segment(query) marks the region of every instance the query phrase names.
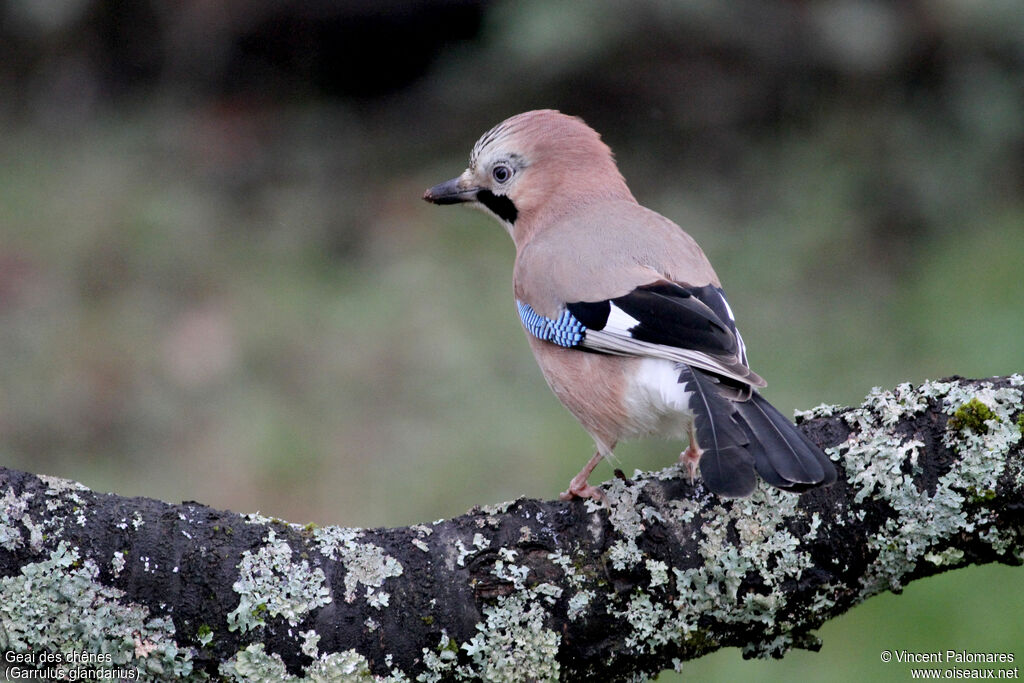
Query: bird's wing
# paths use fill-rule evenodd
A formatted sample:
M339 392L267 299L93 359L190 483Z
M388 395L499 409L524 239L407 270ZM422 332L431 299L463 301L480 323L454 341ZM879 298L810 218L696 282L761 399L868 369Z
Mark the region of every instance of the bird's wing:
M764 386L765 382L748 368L744 346L731 311L714 272L700 248L683 230L663 217L632 202L610 202L580 214L531 240L517 255L515 285L517 302L524 326L533 336L564 346L618 355L663 358L693 366L753 387Z
M559 317L552 319L539 314L526 302L518 301L520 315L527 330L540 339L568 347L619 355L660 358L687 364L754 387L764 386L764 381L747 366L745 349L722 290L715 286L689 287L663 279L637 287L625 295L598 301L567 302Z

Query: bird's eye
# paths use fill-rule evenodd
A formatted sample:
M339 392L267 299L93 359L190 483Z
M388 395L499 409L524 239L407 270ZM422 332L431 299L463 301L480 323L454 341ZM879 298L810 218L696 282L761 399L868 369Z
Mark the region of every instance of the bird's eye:
M513 173L512 169L508 165L499 164L494 167L491 172L493 179L499 183L505 183L510 179Z

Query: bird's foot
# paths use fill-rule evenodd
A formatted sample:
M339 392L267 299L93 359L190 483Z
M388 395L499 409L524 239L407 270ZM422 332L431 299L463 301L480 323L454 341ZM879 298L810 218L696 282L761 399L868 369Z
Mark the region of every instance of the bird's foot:
M687 449L680 454L680 462L686 466L688 472L690 485L693 485L696 478L699 462L701 457L702 451L695 446L692 441Z
M603 491L597 487L588 484L588 478L597 465L601 462L604 457L599 445L599 450L594 455L583 469L570 481L568 489L560 494L559 499L568 501L577 498L588 498L603 502L605 498ZM606 452L611 452L609 447Z
M567 501L577 498L590 498L600 502L604 502L605 498L604 492L598 487L588 484L586 476L577 475L570 482L567 490L561 493L558 497L562 500Z

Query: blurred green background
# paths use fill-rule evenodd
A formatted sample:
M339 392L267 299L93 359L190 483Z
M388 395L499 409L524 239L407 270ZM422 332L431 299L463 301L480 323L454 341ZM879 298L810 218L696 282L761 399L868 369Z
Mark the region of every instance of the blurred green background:
M870 388L957 374L980 377L1024 371L1024 6L1018 0L569 2L190 0L3 0L0 13L0 462L7 466L76 479L96 489L344 526L402 525L460 514L472 506L523 496L553 498L590 455L590 440L550 394L527 348L511 298L512 245L502 229L481 213L428 206L419 199L424 188L461 172L474 139L499 120L525 109L551 107L581 116L604 135L639 201L676 220L702 244L726 286L757 371L769 380L768 397L785 412L822 403L857 404ZM1024 659L1024 570L986 566L950 573L877 598L825 626L821 653L794 652L780 662L745 662L730 649L684 666L684 677L705 680L908 680L909 666L879 662L882 649L1008 651ZM623 469L662 467L674 459L680 445L654 441L620 447Z

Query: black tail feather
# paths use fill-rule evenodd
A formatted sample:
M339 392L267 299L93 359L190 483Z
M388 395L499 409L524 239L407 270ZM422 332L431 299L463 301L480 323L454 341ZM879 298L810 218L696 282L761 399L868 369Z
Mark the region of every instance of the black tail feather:
M756 487L756 477L754 471L754 459L748 449L748 437L745 431L734 419L735 410L732 402L719 394L716 377L686 367L679 378L693 394L691 405L695 411L694 425L698 444L703 451L699 465L702 478L708 489L719 495L729 497L744 497L750 495Z
M836 470L825 454L776 409L755 391L749 400L734 401L723 396L718 378L702 371L685 368L679 378L694 395L690 402L695 414L695 430L699 447L704 451L700 463L700 471L707 487L721 496L742 497L750 494L756 485L754 470L770 485L790 491L802 491L815 486L832 484L836 479Z
M810 445L800 437L794 425L760 395L755 393L749 401L736 404L737 411L750 428L756 439L763 445L768 466L775 470L783 479L791 483L814 484L825 480L825 470L818 458L818 449Z

